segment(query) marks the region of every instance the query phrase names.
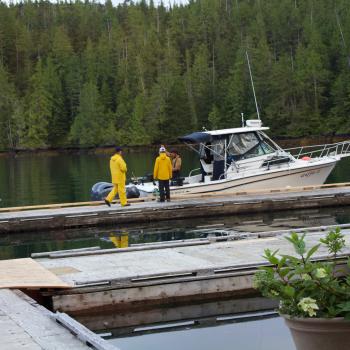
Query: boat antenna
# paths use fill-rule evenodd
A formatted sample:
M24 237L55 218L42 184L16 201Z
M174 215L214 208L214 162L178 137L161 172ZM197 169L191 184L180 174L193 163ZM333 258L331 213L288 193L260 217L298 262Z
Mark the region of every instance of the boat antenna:
M255 92L254 84L251 71L250 63L248 53L246 50L246 55L249 71L251 81L253 92L255 103L258 119L260 120L260 115L258 106Z
M335 10L335 13L336 19L340 33L342 41L343 46L346 51L347 51L347 47L344 37L343 32L340 21L339 16L337 10ZM348 64L350 68L350 57L349 54L347 58L348 60Z
M244 114L245 113L241 112L241 117L242 127L244 127L245 122L244 118Z

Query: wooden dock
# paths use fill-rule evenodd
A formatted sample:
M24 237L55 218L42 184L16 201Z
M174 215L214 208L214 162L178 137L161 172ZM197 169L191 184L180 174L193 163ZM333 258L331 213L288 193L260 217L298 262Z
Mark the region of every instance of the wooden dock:
M226 194L210 194L195 197L191 196L174 198L171 203L158 203L151 199L142 199L132 200L132 206L123 208L116 204L110 208L98 202L79 203L68 205L63 204L59 205L13 208L0 208L0 233L27 232L92 226L128 224L166 220L227 215L286 210L316 208L322 207L350 205L350 185L346 184L337 184L263 191L247 192L238 192Z
M118 347L113 346L78 323L67 316L68 323L63 326L62 318L57 315L52 313L18 290L13 291L6 289L0 289L0 326L1 349L12 350L52 350L63 349L86 350L90 349L103 350L118 350Z
M41 293L52 300L53 309L73 314L115 308L120 310L171 303L179 303L209 300L226 297L235 297L252 293L252 277L258 267L267 264L262 257L265 248L277 249L284 254L293 254L293 248L284 237L289 231L254 234L252 239L219 241L207 239L173 244L152 244L133 248L100 250L83 252L56 253L44 258L36 259L40 264L52 272L57 273L62 280L74 287L66 290L49 290ZM329 228L325 227L317 230L310 230L306 237L307 246L314 246ZM316 256L317 259L328 259L327 248L321 247ZM350 229L344 227L342 231L349 247L350 243ZM343 252L344 257L350 255L350 248Z

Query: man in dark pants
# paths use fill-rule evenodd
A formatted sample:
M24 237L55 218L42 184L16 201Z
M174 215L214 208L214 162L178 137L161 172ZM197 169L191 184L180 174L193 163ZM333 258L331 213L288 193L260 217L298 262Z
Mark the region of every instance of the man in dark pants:
M167 157L165 147L161 146L159 150L159 155L156 160L153 174L154 180L158 179L159 183L160 202L164 202L165 200L170 201L170 194L169 181L172 177L172 165L169 157Z
M170 153L171 158L172 162L172 179L175 180L179 178L180 176L182 161L180 156L176 150L172 150Z

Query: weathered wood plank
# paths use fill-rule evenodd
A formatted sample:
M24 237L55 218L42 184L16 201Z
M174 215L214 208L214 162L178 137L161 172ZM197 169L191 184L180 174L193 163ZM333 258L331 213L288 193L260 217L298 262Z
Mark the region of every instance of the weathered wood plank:
M97 350L118 350L117 347L109 343L100 337L72 318L68 315L64 313L57 312L50 317L54 318L58 322L63 325L73 333L79 339L85 343L90 344Z
M31 258L38 258L47 257L51 255L52 254L58 254L63 252L67 254L72 253L84 252L89 251L94 251L102 249L98 246L93 246L95 247L91 247L72 249L55 251L43 252L37 253L33 253L31 254Z
M0 260L0 288L65 288L70 288L70 285L63 281L54 274L46 269L31 258L22 259Z
M87 251L69 252L64 251L51 254L47 256L52 259L56 259L68 257L72 257L94 255L101 255L106 254L121 253L123 254L129 252L140 251L161 249L178 247L182 247L196 245L203 245L210 244L210 240L197 240L193 241L186 241L179 243L171 243L153 244L141 246L122 248L123 249L117 248L103 249Z
M14 350L27 349L34 350L51 350L64 349L85 350L92 349L72 335L69 331L58 324L49 317L50 311L43 311L43 308L32 300L28 303L29 297L22 297L24 294L19 291L14 292L6 289L0 290L0 327L1 349Z

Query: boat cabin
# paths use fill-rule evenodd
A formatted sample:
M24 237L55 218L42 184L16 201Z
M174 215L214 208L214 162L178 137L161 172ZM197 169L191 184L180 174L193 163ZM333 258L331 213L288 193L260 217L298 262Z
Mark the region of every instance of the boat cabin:
M210 131L196 132L189 134L178 139L183 142L193 149L199 154L201 170L202 174L206 176L210 176L211 180L218 180L223 179L229 168L233 169L238 167L240 163L248 163L243 161L248 159L257 158L266 159L266 155L272 155L279 151L283 151L280 147L271 140L264 132L269 127L263 127L260 120L247 120L245 127ZM247 162L252 165L251 161ZM263 165L263 161L259 165Z

